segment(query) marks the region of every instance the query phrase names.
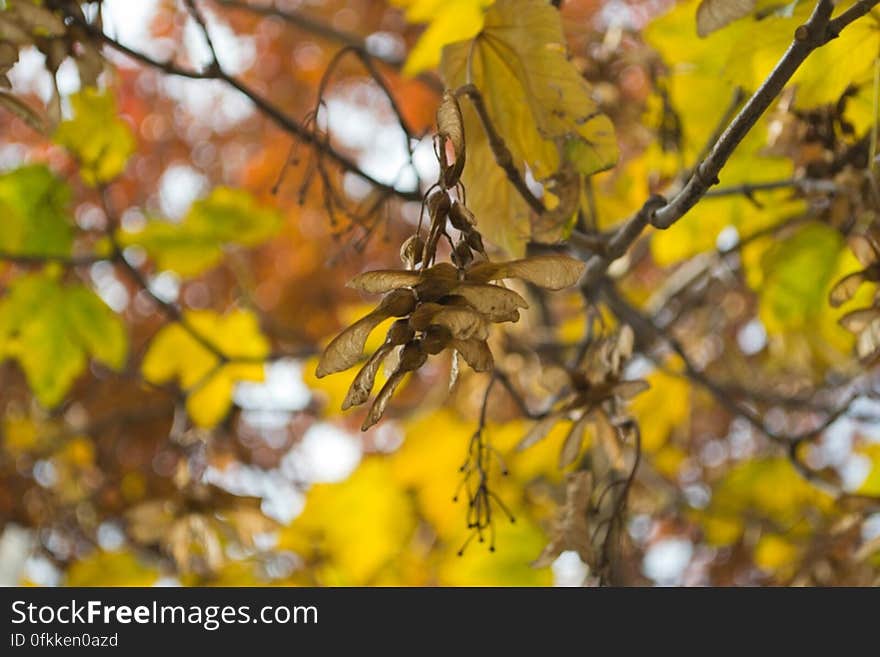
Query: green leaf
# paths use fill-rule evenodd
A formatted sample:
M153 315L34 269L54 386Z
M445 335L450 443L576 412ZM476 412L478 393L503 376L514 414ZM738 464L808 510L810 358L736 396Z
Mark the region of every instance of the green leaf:
M827 307L827 290L837 269L838 261L844 249L844 240L838 232L825 224L814 223L805 226L791 237L771 248L764 256L762 264L765 278L760 292L759 315L769 333L808 329L816 315Z
M70 97L74 117L61 123L55 133L54 140L69 150L80 164L80 174L84 182L92 186L112 180L122 173L135 147L134 137L127 123L118 117L115 99L110 91L103 92L91 87L87 87Z
M43 406L50 408L59 403L85 368L89 356L107 366L117 370L124 366L128 350L127 337L123 323L91 290L79 284L63 285L58 282L55 271L51 270L23 276L13 283L7 296L0 301L0 360L12 358L18 361L34 394Z
M23 255L68 255L71 250L74 229L67 215L70 192L66 184L49 171L44 165L30 165L13 170L0 176L0 247L1 251Z
M253 247L271 238L281 226L281 216L273 209L261 207L251 195L244 191L219 186L206 198L195 202L182 222L178 223L155 219L148 222L144 229L138 232L122 232L119 241L125 245L137 245L145 249L161 269L172 270L183 276L195 276L220 263L226 245L236 244L247 247Z
M113 369L120 370L125 364L128 347L128 339L125 327L118 317L99 297L86 287L76 286L68 289L66 293L65 308L70 326L81 345L98 361Z

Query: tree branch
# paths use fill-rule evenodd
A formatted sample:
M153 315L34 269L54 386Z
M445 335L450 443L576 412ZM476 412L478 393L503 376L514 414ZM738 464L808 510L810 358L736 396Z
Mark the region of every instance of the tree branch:
M331 145L262 96L239 79L228 74L217 66L212 66L205 70L199 71L183 68L170 61L165 62L154 59L148 55L124 45L75 14L70 9L64 8L65 14L70 21L78 26L94 39L138 62L161 71L167 74L191 79L220 80L249 98L262 113L284 131L331 159L344 170L361 178L377 189L393 195L403 200L412 201L422 200L420 190L405 191L381 182L362 170L352 159L334 149Z
M845 27L877 5L880 0L862 0L832 21L833 4L831 0L819 0L807 22L797 29L793 41L766 80L750 98L714 144L707 157L698 164L689 180L681 190L667 202L658 203L659 196L650 198L638 213L626 221L612 240L614 247L605 254L598 254L589 258L581 283L585 288L595 284L605 273L609 265L632 245L648 224L660 229L667 229L684 216L718 181L718 176L737 147L781 92L801 65L812 52L838 36Z
M498 166L502 168L513 186L534 212L542 214L546 211L542 202L531 191L516 166L512 154L501 136L497 131L491 121L481 93L474 84L466 84L455 91L455 97L466 96L470 99L487 135L488 141Z

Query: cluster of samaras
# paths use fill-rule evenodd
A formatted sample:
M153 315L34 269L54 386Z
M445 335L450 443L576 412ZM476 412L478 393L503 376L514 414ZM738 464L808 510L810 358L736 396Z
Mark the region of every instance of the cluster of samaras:
M590 424L595 425L597 435L602 437L623 431L631 422L625 411L625 401L647 389L649 384L642 379L624 380L624 367L632 355L634 336L629 326L623 325L617 332L592 341L577 368L568 369L552 366L545 368L543 378L544 387L550 391L556 401L553 406L532 428L518 445L518 450L523 450L544 439L558 422L571 421L571 426L561 447L559 457L559 467L563 468L574 462L581 450L586 427Z
M407 240L402 249L402 259L411 269L369 271L356 277L348 285L366 293L385 295L375 309L340 333L325 349L316 372L318 377L349 369L361 360L366 341L374 328L389 318L399 318L389 328L384 343L371 355L355 377L343 404L344 409L365 403L370 397L379 367L397 351L397 365L379 392L362 426L364 431L380 419L389 400L405 375L420 368L430 356L449 350L461 357L474 371L483 372L493 369L493 358L487 342L491 323L518 322L520 309L529 307L521 295L499 283L505 279L518 278L550 290L557 290L575 284L582 271L584 264L567 256L555 255L540 256L504 262L490 262L481 251L470 246L478 241L478 234L471 224L469 231L459 229L462 237L452 250L454 264L446 262L429 265L433 258L428 251L432 237L423 245L419 238ZM447 217L467 217L463 207L443 192L436 192L427 205L433 210L431 235L446 230L434 228L446 223ZM459 219L450 219L454 227Z
M494 369L493 357L487 342L491 323L518 322L520 309L529 307L521 295L500 283L505 279L521 279L543 288L555 290L574 285L585 267L580 261L561 255L538 256L505 262L489 262L475 217L451 190L461 190L459 179L465 163L465 142L460 108L454 96L447 91L437 113L440 171L437 191L428 197L426 204L430 223L426 239L422 239L421 229L402 244L400 251L404 269L365 272L350 281L349 286L366 293L385 295L374 310L351 325L330 342L321 357L315 374L319 377L349 369L361 361L366 341L373 330L386 319L398 318L391 326L382 345L366 360L351 385L343 404L343 410L363 404L370 398L379 369L386 360L397 364L378 393L362 426L364 431L381 419L388 402L407 373L414 372L424 365L429 356L449 350L453 355L453 376L456 372L459 355L474 371L485 372ZM437 249L442 239L449 243L451 262L436 262Z
M880 225L873 223L865 233L851 236L849 240L850 247L864 268L846 276L837 283L830 293L830 302L832 306L837 307L853 298L863 283L880 283ZM840 318L841 325L857 335L856 351L860 359L866 363L874 363L880 356L880 295L875 295L873 305L849 312Z

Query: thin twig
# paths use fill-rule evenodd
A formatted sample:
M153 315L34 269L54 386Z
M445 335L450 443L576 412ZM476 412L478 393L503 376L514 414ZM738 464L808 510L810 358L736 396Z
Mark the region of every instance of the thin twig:
M220 80L238 91L251 100L261 113L290 135L312 147L325 156L332 160L344 170L359 177L377 189L386 191L403 200L416 201L422 199L419 190L401 190L380 181L364 171L352 159L336 150L327 142L285 113L271 102L239 79L215 67L197 71L183 68L170 61L160 61L121 43L86 21L69 9L65 9L66 16L90 36L116 51L142 64L159 70L167 74L191 79L212 80Z

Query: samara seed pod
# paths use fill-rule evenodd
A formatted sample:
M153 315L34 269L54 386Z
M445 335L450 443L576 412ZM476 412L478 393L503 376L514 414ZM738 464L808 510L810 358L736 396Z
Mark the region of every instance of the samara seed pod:
M416 300L412 291L407 289L394 290L384 297L381 306L390 316L397 317L403 317L409 315L415 308L416 304Z
M475 251L481 254L485 255L485 250L480 233L474 230L466 234L466 241L469 246Z
M449 328L439 325L430 325L425 331L422 340L423 348L426 353L433 355L440 353L448 346L452 339L452 334Z
M459 104L455 96L451 92L445 91L438 109L437 116L441 173L441 181L447 188L455 186L458 182L465 165L465 139L463 119Z
M411 340L414 336L415 332L409 325L408 320L404 319L397 319L388 330L387 337L388 341L394 345L402 345Z
M472 228L476 225L476 219L472 212L458 201L454 201L449 210L449 219L451 224L457 229L463 232L470 232Z
M459 242L451 254L451 258L456 266L463 269L473 261L473 252L466 242Z
M451 207L451 203L448 194L444 191L434 191L428 198L426 205L432 223L436 222L439 218L447 216Z
M409 269L413 269L417 263L422 261L425 244L423 239L417 234L415 234L405 240L400 249L400 258L405 267Z
M427 354L422 348L422 342L419 340L412 340L405 345L401 351L399 365L398 367L399 371L414 371L421 367L427 360Z

